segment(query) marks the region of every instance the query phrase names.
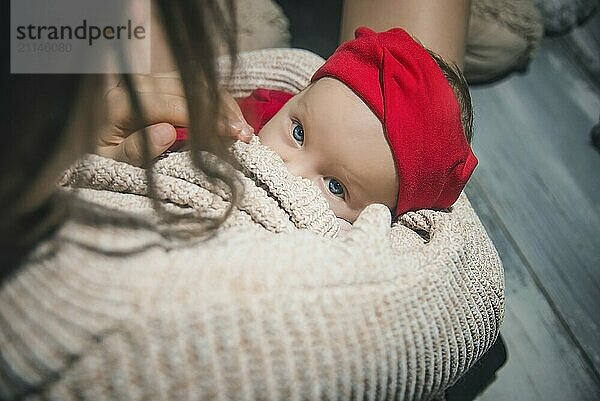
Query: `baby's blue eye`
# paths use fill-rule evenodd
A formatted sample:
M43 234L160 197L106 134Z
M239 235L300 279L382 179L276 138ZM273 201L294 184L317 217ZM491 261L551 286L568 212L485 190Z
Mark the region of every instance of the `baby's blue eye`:
M330 178L328 184L328 188L330 192L336 196L344 198L344 188L342 184L334 178Z
M298 123L294 121L293 123L292 121L292 135L295 140L301 145L303 145L304 139L304 134L303 127Z

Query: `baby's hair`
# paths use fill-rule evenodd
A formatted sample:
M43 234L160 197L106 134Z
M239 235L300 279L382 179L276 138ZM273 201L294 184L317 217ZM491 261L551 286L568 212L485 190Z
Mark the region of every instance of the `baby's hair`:
M460 108L461 122L467 142L471 144L473 133L473 112L471 98L467 82L460 68L454 63L449 63L443 59L440 55L426 48L427 51L440 68L450 85L457 99Z

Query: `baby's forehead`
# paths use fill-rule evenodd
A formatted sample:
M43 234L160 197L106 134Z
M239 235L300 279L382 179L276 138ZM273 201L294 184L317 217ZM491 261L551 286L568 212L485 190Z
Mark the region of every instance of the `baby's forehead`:
M325 97L332 101L341 97L345 97L360 100L361 103L364 103L360 95L354 92L354 90L338 79L326 76L312 82L296 95L305 95Z
M324 162L354 186L361 187L361 192L367 193L365 201L377 201L381 203L393 203L397 193L395 189L397 185L395 163L380 120L376 116L360 97L344 84L331 78L320 78L298 95L295 102L299 112L304 118L303 122L308 147L317 146L317 150L310 150L319 153Z
M381 122L359 95L341 81L326 76L313 82L292 98L295 107L305 112L305 117L311 122L329 128L326 132L320 132L321 135L328 134L344 134L339 138L351 137L353 133L360 135L370 135L385 136Z

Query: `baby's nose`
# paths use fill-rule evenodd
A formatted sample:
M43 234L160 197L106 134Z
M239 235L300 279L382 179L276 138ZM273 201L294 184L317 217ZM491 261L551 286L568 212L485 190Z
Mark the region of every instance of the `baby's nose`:
M304 161L291 159L293 160L283 160L289 172L294 175L309 179L312 181L316 181L316 174L313 167L309 164L311 163Z
M296 176L304 176L303 171L303 170L299 164L288 161L285 161L286 168L287 168L290 173Z

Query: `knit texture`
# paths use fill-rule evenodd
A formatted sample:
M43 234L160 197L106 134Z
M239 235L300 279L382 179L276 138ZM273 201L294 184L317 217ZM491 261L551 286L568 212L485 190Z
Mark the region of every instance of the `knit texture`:
M488 18L492 18L500 24L505 26L509 29L526 39L529 44L526 57L530 57L537 47L543 30L539 21L539 14L536 9L531 0L512 0L509 2L502 2L486 0L478 0L473 3L472 15L480 18L484 16Z
M428 400L435 397L462 375L495 341L504 310L503 274L498 255L466 198L462 195L450 212L419 211L407 213L392 223L388 208L374 204L363 211L348 234L339 239L337 222L320 193L309 181L289 174L280 158L255 139L249 144L237 142L232 149L244 172L239 174L245 195L216 234L204 239L161 236L160 223L146 195L147 185L142 169L96 156L86 158L67 171L61 181L65 192L75 193L71 216L53 238L41 244L17 272L0 286L0 399L161 399L275 400L378 399ZM170 155L156 163L157 197L172 213L218 215L230 204L227 188L191 168L187 153ZM258 71L271 75L273 53L262 51L243 56ZM105 218L95 205L126 213L132 220L126 224ZM299 67L293 59L307 54L289 50L289 72Z
M519 70L524 70L534 55L543 33L543 28L539 14L532 0L515 0L505 1L483 0L474 0L471 7L465 61L465 75L470 83L489 81L500 77L512 71Z

